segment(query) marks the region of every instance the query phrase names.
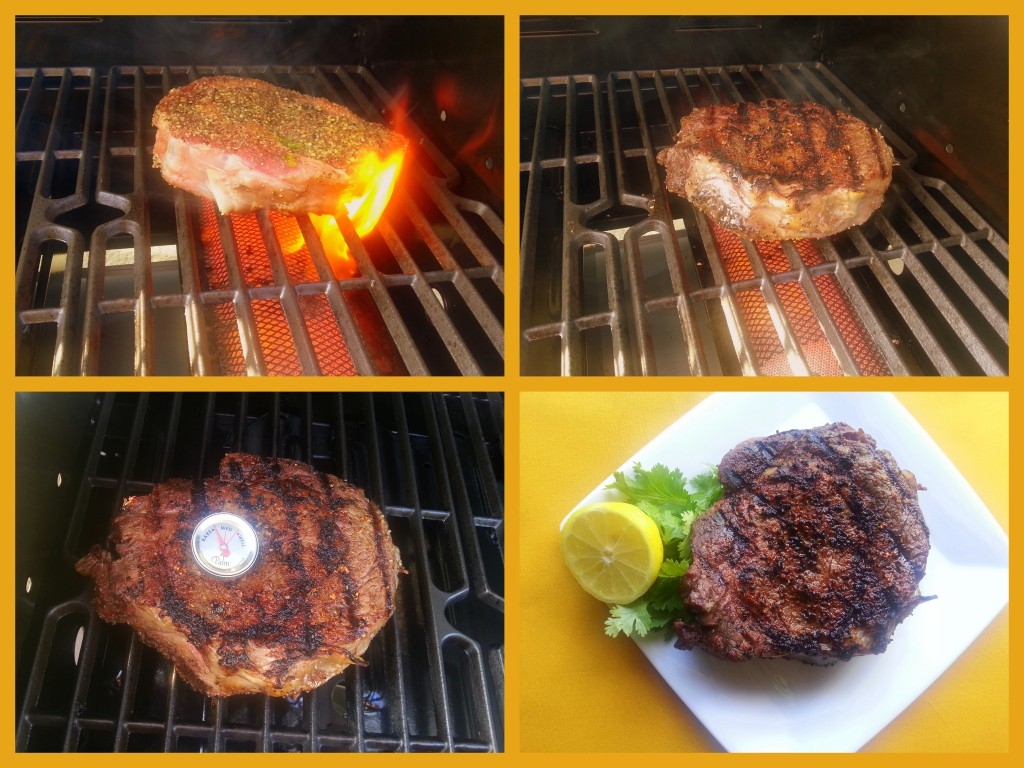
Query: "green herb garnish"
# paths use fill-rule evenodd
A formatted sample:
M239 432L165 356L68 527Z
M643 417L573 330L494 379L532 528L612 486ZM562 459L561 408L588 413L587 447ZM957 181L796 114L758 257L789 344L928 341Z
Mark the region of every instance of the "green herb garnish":
M690 532L693 521L721 498L723 490L715 467L688 480L678 469L672 470L658 463L649 471L635 463L631 477L621 472L614 473L614 482L605 487L620 491L628 502L640 508L657 523L665 551L665 558L655 582L644 596L630 604L613 606L605 625L605 633L613 637L621 633L628 636L644 637L652 630L666 627L685 613L677 583L691 565Z

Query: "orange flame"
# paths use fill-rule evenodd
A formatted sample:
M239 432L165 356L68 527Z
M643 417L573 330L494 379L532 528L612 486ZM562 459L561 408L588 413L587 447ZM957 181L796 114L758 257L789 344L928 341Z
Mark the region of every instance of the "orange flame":
M358 236L363 238L375 228L393 193L404 158L405 149L401 148L382 160L375 152L369 152L361 159L353 175L350 189L351 197L339 200L338 207L344 209ZM308 215L339 278L353 276L357 271L346 243L334 216L312 214ZM289 253L293 253L305 244L297 226L282 246Z

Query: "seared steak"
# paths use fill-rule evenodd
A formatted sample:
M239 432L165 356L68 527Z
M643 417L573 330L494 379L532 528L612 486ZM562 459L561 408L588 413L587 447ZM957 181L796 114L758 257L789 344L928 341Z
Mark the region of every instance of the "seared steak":
M793 430L741 443L723 457L718 470L726 495L692 524L693 564L680 582L684 601L694 620L675 623L679 649L700 648L729 661L785 656L823 665L885 650L896 626L924 600L917 587L924 574L929 548L929 533L918 504L916 479L861 430L839 423L807 430Z
M890 182L895 157L879 132L853 116L813 102L800 103L771 99L758 103L737 103L698 108L682 119L676 144L658 154L658 160L667 170L666 187L689 200L723 228L748 238L785 240L828 236L864 222L880 205Z
M152 121L157 130L154 151L154 164L170 184L215 201L223 215L270 207L294 213L336 214L341 200L365 193L356 172L362 158L372 152L382 160L405 145L405 139L381 125L362 119L343 106L254 79L224 76L205 77L169 92L156 107Z
M221 461L219 478L194 483L178 478L157 484L149 495L129 498L114 522L108 549L95 547L75 565L79 572L95 579L95 609L106 622L130 624L144 641L165 655L189 684L212 697L255 692L287 697L313 688L357 662L374 636L392 615L400 561L381 511L356 487L299 462L232 453ZM250 570L232 579L221 579L204 572L193 559L190 541L198 522L214 512L231 512L248 520L259 538L259 555Z

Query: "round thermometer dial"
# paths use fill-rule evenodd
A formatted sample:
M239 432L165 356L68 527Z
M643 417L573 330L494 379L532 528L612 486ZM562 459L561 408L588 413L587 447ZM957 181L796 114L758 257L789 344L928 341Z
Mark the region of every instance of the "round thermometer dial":
M205 518L198 524L192 536L192 551L198 565L210 574L221 577L231 577L240 575L250 569L256 561L259 548L258 538L252 526L242 518L232 513L216 513Z

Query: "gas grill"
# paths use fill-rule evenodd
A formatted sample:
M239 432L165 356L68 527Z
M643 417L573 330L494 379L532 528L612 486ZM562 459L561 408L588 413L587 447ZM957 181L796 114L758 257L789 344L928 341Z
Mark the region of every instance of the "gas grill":
M504 647L503 400L495 394L59 394L19 394L17 407L16 642L17 750L24 751L423 751L491 752L503 749ZM288 700L250 694L211 700L190 689L160 655L140 643L129 627L103 623L91 608L91 584L74 572L73 563L94 544L103 543L124 497L148 493L161 479L215 477L221 456L236 451L301 460L362 487L384 512L408 574L401 575L394 616L372 642L363 666L353 666L315 691Z
M501 19L280 19L21 19L16 26L16 204L18 373L36 375L339 375L406 374L490 375L503 373L503 223L501 217ZM386 213L373 231L360 237L343 214L330 237L317 233L308 217L266 211L221 217L211 203L170 187L152 166L152 109L168 90L212 73L252 77L343 104L365 118L388 124L410 138L410 149ZM422 38L412 37L412 25L421 25Z
M1004 19L667 18L523 18L521 29L521 338L524 375L1006 375L1008 362L1007 125L1007 25ZM831 238L788 242L748 241L724 231L681 198L666 191L657 152L673 143L680 119L698 106L765 99L814 100L853 114L881 130L899 162L884 204L867 223Z

